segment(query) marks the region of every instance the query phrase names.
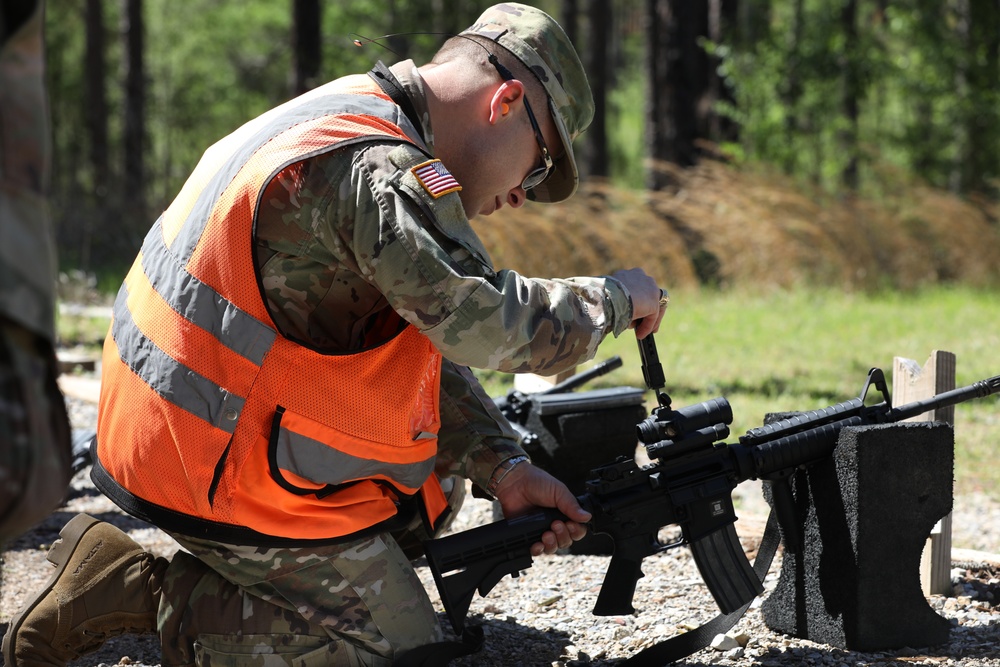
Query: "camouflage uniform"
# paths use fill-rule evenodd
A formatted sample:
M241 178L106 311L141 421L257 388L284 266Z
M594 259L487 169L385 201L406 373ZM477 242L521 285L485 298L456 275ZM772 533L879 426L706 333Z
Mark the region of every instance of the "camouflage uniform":
M442 381L442 420L438 473L463 475L484 489L493 470L501 461L518 453L514 434L466 366L512 372L553 373L593 357L601 340L610 332L621 333L631 322L630 300L618 282L610 278L529 279L509 270L495 270L484 247L467 220L457 192L435 199L415 182L407 167L427 161L427 156L411 144L373 142L310 159L295 171L297 178L275 179L262 196L257 225L257 260L272 315L283 334L323 349L347 351L365 347L385 308L391 307L430 338L447 358ZM433 135L420 78L410 60L391 67L422 120L428 151L434 154ZM396 185L396 173L403 179L406 190Z
M436 614L410 561L419 554L404 552L400 545L428 539L417 517L406 530L394 535L382 534L331 546L302 548L263 548L223 544L177 535L173 536L197 559L179 551L166 571L158 617L163 665L277 665L289 663L306 667L312 665L390 667L406 650L443 640ZM452 487L449 502L456 513L466 490L461 481Z
M282 335L330 353L357 351L385 339L385 314L395 311L429 338L446 357L441 382L441 427L436 472L447 483L464 476L484 490L499 463L522 453L516 435L467 367L553 373L593 357L605 335L622 333L632 320L630 299L621 284L609 277L537 279L495 269L466 217L458 193L433 196L410 170L434 154L434 136L420 75L411 60L394 65L392 72L414 106L426 146L371 140L297 162L271 179L261 195L255 229L255 258L269 310ZM302 664L388 665L406 651L442 638L437 618L404 547L427 537L416 522L401 535L382 534L327 547L258 548L174 535L198 560L179 553L167 571L158 621L165 665L198 662L246 664L252 654L261 665L298 656ZM587 102L565 98L550 100L562 135L571 139L590 119ZM568 196L575 187L575 173L557 191L536 193L547 199ZM464 482L452 483L449 503L456 514L464 494ZM583 117L566 121L561 105L571 105ZM561 78L562 72L539 72L543 83ZM519 5L502 5L492 11L520 13ZM563 169L575 169L570 158L562 154Z
M42 3L4 1L0 6L0 543L20 533L51 511L64 496L70 473L69 427L63 400L55 381L57 364L54 356L55 252L46 199L50 146L43 72Z

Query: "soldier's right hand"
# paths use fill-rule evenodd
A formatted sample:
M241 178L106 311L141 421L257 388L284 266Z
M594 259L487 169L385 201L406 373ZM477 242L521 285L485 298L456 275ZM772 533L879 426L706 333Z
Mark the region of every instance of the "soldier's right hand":
M666 291L658 286L655 280L639 268L615 271L611 276L620 282L628 292L631 298L633 311L631 328L635 328L637 338L642 339L649 335L658 331L660 323L666 311L666 304L662 302Z

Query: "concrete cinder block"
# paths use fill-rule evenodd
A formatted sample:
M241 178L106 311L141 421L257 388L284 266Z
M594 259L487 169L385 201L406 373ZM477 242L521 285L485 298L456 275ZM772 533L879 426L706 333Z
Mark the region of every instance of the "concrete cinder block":
M867 651L932 646L947 642L951 623L930 608L920 586L920 559L925 541L936 522L951 510L953 495L954 439L952 426L938 422L920 422L844 428L831 458L792 476L796 520L802 536L801 553L785 553L777 587L762 605L763 620L771 630L851 650ZM766 488L765 497L774 505Z

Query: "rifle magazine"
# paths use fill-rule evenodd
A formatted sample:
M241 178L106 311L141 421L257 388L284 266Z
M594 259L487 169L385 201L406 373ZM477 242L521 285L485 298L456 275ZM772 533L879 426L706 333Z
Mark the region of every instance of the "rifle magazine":
M764 590L762 582L755 573L740 544L734 525L730 523L690 543L690 547L698 569L708 588L723 614L729 614L751 601Z

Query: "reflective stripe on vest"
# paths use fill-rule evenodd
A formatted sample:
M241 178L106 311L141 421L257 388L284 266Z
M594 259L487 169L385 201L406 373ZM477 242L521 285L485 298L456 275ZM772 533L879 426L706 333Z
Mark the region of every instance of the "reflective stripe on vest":
M98 434L98 462L136 502L224 526L244 526L261 534L290 539L322 539L350 535L393 517L400 502L422 489L432 523L439 516L441 491L433 472L440 423L438 397L441 356L427 338L411 326L375 348L348 355L325 355L300 346L277 334L259 291L252 249L252 229L260 195L273 177L302 160L372 135L412 143L413 127L368 77L363 75L325 85L257 118L210 148L170 207L150 231L118 295L105 348Z

